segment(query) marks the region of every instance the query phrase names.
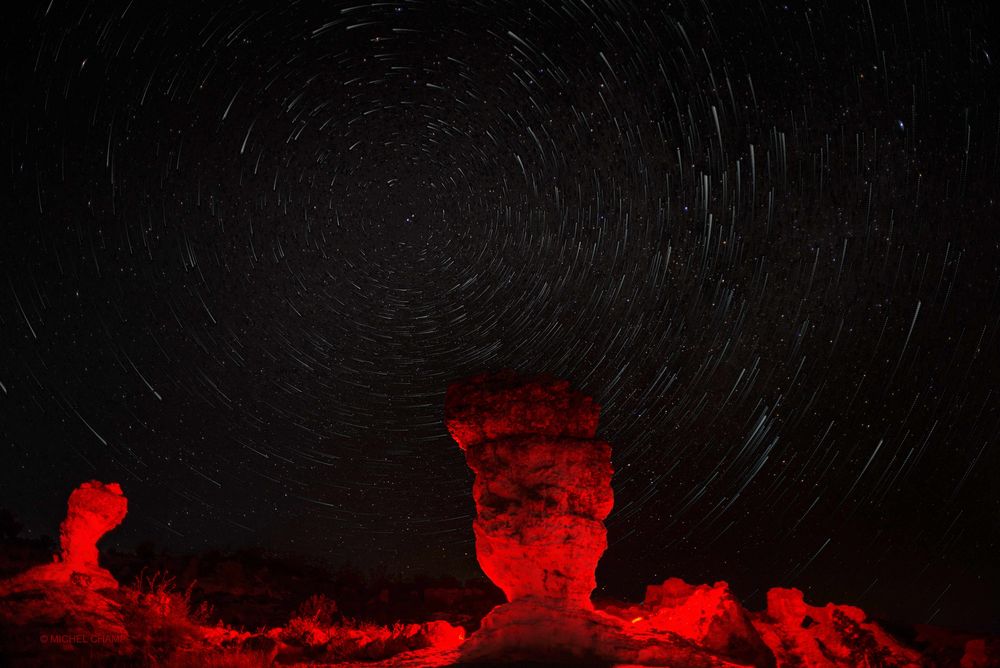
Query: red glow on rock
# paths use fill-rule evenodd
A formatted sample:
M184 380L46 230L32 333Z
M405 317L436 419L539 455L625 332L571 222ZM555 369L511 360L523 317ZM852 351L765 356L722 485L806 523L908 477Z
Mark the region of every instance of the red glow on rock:
M497 441L510 437L523 435L592 439L596 432L600 408L589 396L571 390L568 381L545 376L525 378L508 369L495 373L485 373L452 383L448 388L445 401L446 425L451 435L463 450L486 441Z
M727 665L674 633L651 634L634 626L644 615L622 618L594 609L590 596L595 587L595 568L608 543L603 521L613 507L611 449L608 443L595 438L600 407L590 398L571 389L567 382L546 377L522 377L506 370L496 374L482 374L450 385L446 396L445 417L447 427L464 452L475 477L473 495L477 510L474 528L478 561L486 574L504 591L509 602L494 609L462 646L464 660L526 660L552 663L584 660L661 665L721 666Z
M119 525L127 514L127 500L118 483L105 484L98 481L90 481L83 484L72 492L68 502L67 515L60 527L61 553L58 560L69 570L90 570L98 567L98 555L97 542L105 534Z
M691 585L678 578L672 578L659 585L647 586L645 600L639 606L619 607L611 604L605 608L606 612L624 618L643 621L643 629L656 633L675 634L721 656L759 666L773 665L770 652L755 630L748 614L730 592L726 582L718 582L713 585Z
M69 581L91 589L115 589L119 584L108 571L99 565L97 543L105 534L119 525L127 514L127 500L117 482L107 484L94 480L82 484L72 492L68 500L66 516L60 526L60 553L54 556L53 563L33 568L19 576L26 581Z
M767 610L754 615L753 624L775 655L779 666L794 665L804 668L824 668L830 666L892 666L898 668L917 668L926 664L918 652L901 644L875 623L868 620L863 610L853 606L829 604L819 607L806 604L802 592L796 589L773 588L767 594Z
M540 666L588 661L625 666L673 666L691 668L914 668L938 664L885 631L859 608L843 605L810 606L796 589L770 589L765 612L752 613L743 608L724 583L691 585L676 577L648 587L642 603L592 603L596 566L607 545L604 520L613 507L611 447L595 437L599 406L563 381L545 377L520 377L510 371L476 376L450 385L446 399L446 423L474 473L476 554L484 571L504 592L508 602L492 609L467 639L465 629L443 620L385 625L347 620L334 600L318 594L306 600L285 624L252 632L210 622L191 606L190 589L180 593L169 586L173 578L154 577L121 587L98 562L97 541L124 520L128 505L119 485L90 481L72 492L60 531L60 552L52 562L0 583L0 625L33 629L12 635L28 645L37 628L65 637L115 638L118 644L102 647L103 658L149 659L155 647L157 665L172 665L167 657L188 656L180 665L213 664L231 653L249 650L263 656L262 663L356 665L355 661L375 661L378 668L528 661ZM946 649L933 656L954 655L955 662L939 665L981 668L997 665L1000 642L970 636L936 643ZM56 659L69 658L76 648L53 645L26 649L15 643L20 652L55 652ZM439 597L453 611L459 598L446 589L424 591L425 602ZM388 588L377 599L388 604ZM49 657L39 665L60 665ZM465 624L468 616L449 618Z
M211 622L204 606L193 606L190 589L176 590L171 576L157 572L122 587L98 562L97 540L124 520L128 505L119 485L90 481L71 492L66 515L60 527L60 551L51 563L33 568L9 580L0 581L0 664L12 654L32 665L252 665L239 654L248 649L255 665L266 665L282 656L278 663L339 663L349 660L383 659L410 652L429 652L428 661L437 665L465 641L465 629L442 620L386 625L353 622L342 618L335 619L336 602L317 596L285 625L259 630L254 633Z
M875 665L909 667L920 655L896 642L858 609L840 605L814 609L805 605L796 590L771 590L768 611L752 617L737 601L724 581L709 585L690 585L676 577L648 588L642 605L607 605L596 611L590 599L597 562L607 545L603 521L612 508L610 445L595 438L599 408L590 398L572 390L566 382L546 377L522 377L506 370L496 374L483 374L451 384L446 395L445 422L475 474L473 493L477 511L474 527L478 560L485 573L506 593L509 603L496 607L461 647L465 660L527 660L553 663L585 659L643 665L802 667ZM814 618L815 628L804 622Z
M594 438L599 408L590 398L569 389L568 383L547 378L520 378L508 371L493 375L482 375L450 386L446 399L446 425L465 452L469 466L476 474L473 491L478 514L474 524L478 560L485 573L503 590L510 602L526 598L544 599L554 607L591 608L590 595L596 585L594 571L607 545L603 521L612 508L610 445Z

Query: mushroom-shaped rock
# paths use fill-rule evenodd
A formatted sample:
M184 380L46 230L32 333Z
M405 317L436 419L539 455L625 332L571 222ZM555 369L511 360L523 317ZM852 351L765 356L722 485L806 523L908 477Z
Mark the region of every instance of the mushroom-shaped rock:
M603 521L612 508L610 449L606 443L591 440L540 436L518 436L471 446L466 453L469 466L477 473L473 491L479 514L474 523L478 559L486 574L504 591L509 601L530 597L546 598L550 605L590 608L590 594L596 586L595 569L607 546L606 533Z
M493 374L484 374L450 385L446 398L446 421L448 429L465 452L468 464L476 475L473 492L478 514L474 524L478 559L485 573L504 591L509 601L532 597L545 599L547 606L591 609L590 596L596 585L594 572L607 544L603 521L613 506L609 444L594 439L599 408L588 396L571 390L567 382L544 377L520 377L510 371Z
M83 484L72 492L69 499L66 517L60 526L61 562L68 568L80 571L86 571L99 568L97 542L105 534L119 525L127 514L127 500L118 483L105 484L98 481L90 481Z
M107 590L117 589L118 583L110 573L99 565L96 543L107 532L120 524L127 511L127 502L119 485L92 481L83 484L70 495L66 517L60 526L61 550L50 563L34 567L8 580L0 581L0 629L18 632L0 633L0 656L25 656L38 651L38 642L46 643L46 637L54 640L45 646L54 651L77 652L75 644L56 643L55 638L87 638L88 662L101 663L124 646L128 638L127 622L120 605ZM30 665L62 665L65 661L47 659ZM93 642L94 638L115 639L105 644Z
M53 563L35 567L18 576L8 584L20 583L26 585L33 582L65 582L91 589L118 588L118 583L111 573L99 565L97 543L102 536L119 525L127 514L127 501L118 483L103 483L96 480L84 483L72 492L69 498L66 516L60 526L60 540L61 552L54 557Z
M570 389L570 382L546 376L523 377L509 369L493 373L484 373L451 383L447 391L445 408L447 429L463 451L485 442L501 440L513 436L533 435L541 437L591 439L595 436L600 408L590 397Z
M478 513L474 523L477 556L484 571L505 593L509 602L493 609L460 649L463 662L530 661L547 663L591 661L628 664L714 667L736 665L671 632L643 632L624 620L594 609L590 597L595 585L595 568L607 545L604 519L613 507L611 452L609 444L595 438L600 407L589 397L571 389L568 382L544 376L522 377L509 370L493 374L482 374L451 384L446 394L445 419L450 433L465 453L468 464L475 474L473 493Z

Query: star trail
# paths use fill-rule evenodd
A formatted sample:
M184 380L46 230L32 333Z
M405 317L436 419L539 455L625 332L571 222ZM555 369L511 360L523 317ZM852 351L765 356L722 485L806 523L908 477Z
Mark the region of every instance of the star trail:
M609 547L598 568L599 592L636 596L644 584L679 575L699 583L725 579L751 605L772 585L796 586L820 600L849 601L890 619L998 629L1000 505L1000 293L1000 106L994 9L986 3L955 7L937 1L741 3L512 0L175 4L132 2L63 3L56 0L22 7L6 21L2 70L4 183L0 224L0 501L37 534L55 530L69 490L90 477L118 480L132 503L128 519L106 544L125 548L146 540L176 551L251 546L415 573L474 575L472 477L442 422L445 388L453 379L501 367L565 378L602 404L599 436L613 445L615 509L607 520Z

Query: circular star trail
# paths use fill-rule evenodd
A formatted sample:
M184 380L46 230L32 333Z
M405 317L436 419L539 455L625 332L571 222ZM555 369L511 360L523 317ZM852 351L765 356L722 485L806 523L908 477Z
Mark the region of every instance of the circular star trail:
M0 429L5 461L1 499L38 532L56 525L67 490L88 478L120 481L131 501L129 520L110 542L154 541L177 551L248 545L418 573L473 575L471 476L443 424L443 396L451 379L504 367L567 378L602 404L601 435L614 445L616 504L598 577L604 592L630 595L673 574L697 582L725 579L753 606L768 586L799 585L812 598L857 603L878 616L971 626L996 623L998 516L998 169L1000 162L996 35L989 32L990 8L901 1L892 3L550 2L295 2L266 9L239 2L194 8L148 3L41 3L8 22L3 61L5 182L0 245Z

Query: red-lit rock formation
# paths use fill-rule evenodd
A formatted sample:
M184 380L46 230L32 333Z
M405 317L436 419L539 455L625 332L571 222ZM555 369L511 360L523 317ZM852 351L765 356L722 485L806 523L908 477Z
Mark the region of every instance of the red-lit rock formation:
M607 545L603 521L612 508L610 445L595 438L599 408L589 397L570 389L568 382L546 377L525 378L506 370L495 374L483 374L451 384L446 394L445 419L450 433L466 454L467 463L476 475L473 492L478 514L474 524L478 560L485 573L504 591L510 603L496 607L461 648L464 660L530 660L546 662L592 660L659 665L712 666L729 665L673 633L645 633L622 619L594 610L589 596L595 587L595 568Z
M0 582L0 625L10 630L9 642L0 646L0 659L8 655L31 665L58 665L58 661L31 663L30 656L40 647L56 652L75 649L74 642L91 643L95 662L108 658L128 636L125 617L118 602L109 597L119 586L114 577L98 563L97 541L107 532L120 524L127 511L127 502L118 484L93 481L82 484L70 495L66 517L60 527L61 550L52 563L37 566L9 580Z
M510 602L530 597L541 599L555 607L590 608L590 595L596 585L594 571L607 545L603 521L612 508L610 445L594 439L599 409L590 398L570 390L568 382L548 379L521 379L510 373L478 376L451 386L445 399L448 430L466 453L467 462L476 475L472 493L479 513L474 523L478 559L485 573L503 590Z
M762 640L753 625L749 614L731 594L727 582L718 582L713 585L691 585L678 578L670 578L661 585L651 585L647 587L645 599L641 605L624 607L611 605L605 607L606 611L632 623L635 630L656 633L673 633L730 660L757 666L774 666L774 659L771 651Z
M960 668L988 668L1000 666L1000 638L995 636L990 638L976 638L966 641L963 654L960 661Z
M646 630L605 612L580 608L549 606L544 600L525 598L497 607L484 618L479 629L469 636L460 649L463 662L529 662L537 664L606 664L626 666L675 666L687 668L747 668L754 664L732 661L671 632Z
M766 612L751 615L734 598L725 582L694 586L675 578L649 588L642 605L608 604L596 611L590 599L596 565L607 544L603 521L612 508L610 446L595 438L599 408L589 397L571 390L567 382L546 377L525 377L508 371L484 374L451 384L446 394L445 423L476 475L473 490L478 515L474 522L477 556L484 571L505 593L509 603L495 607L460 649L464 661L532 661L549 663L585 660L649 666L734 666L817 668L872 666L907 668L923 665L920 654L898 642L855 607L829 605L821 609L805 605L798 590L770 590Z
M726 582L694 586L676 578L648 587L642 604L603 602L597 610L591 601L597 563L607 546L603 521L612 508L610 445L595 438L600 407L563 381L504 372L476 376L450 385L446 398L446 423L476 475L474 484L476 549L482 569L503 591L508 601L491 609L467 640L465 629L442 620L386 626L335 621L336 604L322 597L302 607L285 625L250 633L219 624L208 626L206 618L189 607L190 599L154 578L121 587L98 563L97 541L125 518L127 503L118 484L86 483L72 493L60 534L61 552L52 562L0 583L0 658L41 665L96 663L171 665L171 656L185 666L227 662L235 650L257 663L363 665L369 668L422 668L479 662L598 663L628 668L667 666L690 668L984 668L999 665L1000 643L996 638L957 634L925 626L912 639L923 655L891 635L857 608L843 605L809 606L796 589L770 589L766 611L748 613L730 592ZM454 587L426 590L424 600L457 605L466 594ZM222 593L240 590L242 578L227 578Z
M120 588L113 576L98 564L97 540L120 524L127 512L127 502L118 484L90 481L71 492L67 514L60 527L61 550L52 563L32 568L8 580L0 581L0 664L22 665L206 665L211 664L268 665L276 663L338 663L352 659L369 660L416 652L426 652L429 662L447 662L464 639L465 629L442 620L388 626L334 622L329 612L337 608L330 600L291 618L288 624L252 634L220 623L209 625L205 609L191 606L190 591L174 590L172 577L157 574Z
M513 436L527 435L589 439L594 437L598 424L600 408L590 397L570 389L568 381L542 376L524 378L509 369L495 373L485 373L452 383L448 388L445 401L445 419L448 430L463 451L488 441L496 441Z
M61 552L57 562L69 573L80 573L90 577L95 585L117 586L117 582L107 571L99 566L97 542L105 534L119 525L127 514L127 500L118 483L105 484L98 481L90 481L83 484L72 492L68 502L67 515L60 527Z
M66 516L60 526L60 540L61 552L54 557L53 563L33 568L19 577L26 580L70 582L92 589L117 588L119 584L108 571L99 565L97 543L102 536L119 525L127 514L127 501L118 483L105 484L98 481L83 482L69 497Z
M882 666L888 668L916 668L927 665L918 652L901 644L875 623L868 620L863 610L852 606L831 604L821 607L810 606L804 602L803 595L800 590L773 588L767 594L767 610L754 615L753 624L777 659L778 667L793 666L804 668L820 668L868 666Z

